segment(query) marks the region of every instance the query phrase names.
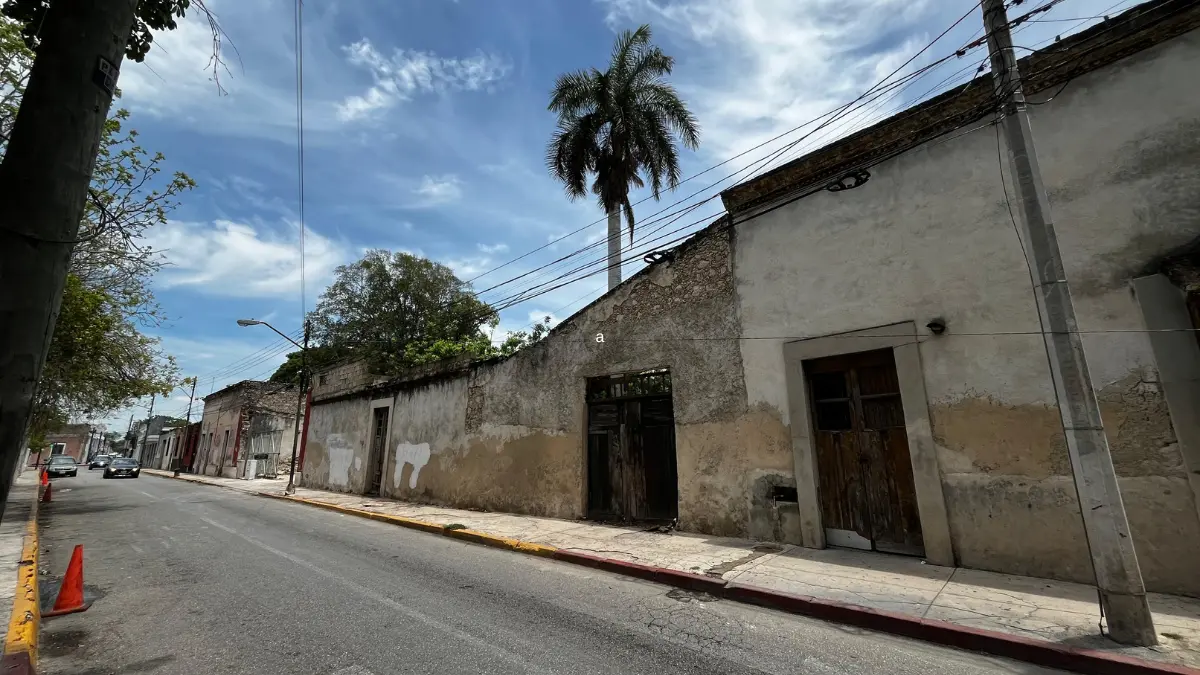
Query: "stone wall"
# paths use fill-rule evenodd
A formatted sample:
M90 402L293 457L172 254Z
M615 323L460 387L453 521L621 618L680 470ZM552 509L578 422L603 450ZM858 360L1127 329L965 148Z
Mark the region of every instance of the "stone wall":
M769 486L793 483L790 449L779 441L783 422L767 408L747 409L738 340L739 332L730 257L730 234L718 224L680 249L674 260L648 268L554 329L547 338L507 359L477 365L443 376L427 371L423 380L364 389L358 396L334 395L315 399L304 484L357 491L357 464L368 460L368 429L372 406L386 405L392 412L382 483L384 495L454 505L571 518L584 516L586 448L585 382L590 377L668 368L672 377L679 493L680 528L725 535L783 538Z

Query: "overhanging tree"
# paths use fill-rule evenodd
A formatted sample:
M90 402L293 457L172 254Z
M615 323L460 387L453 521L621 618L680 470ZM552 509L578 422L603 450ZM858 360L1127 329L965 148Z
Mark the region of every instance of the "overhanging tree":
M0 165L0 202L6 206L0 217L0 477L0 510L4 504L30 421L36 384L42 372L57 317L73 247L77 242L99 143L108 115L123 58L144 59L155 30L172 29L191 6L206 12L202 2L185 0L6 0L1 12L21 25L22 34L35 54L18 113L8 133L6 153ZM213 22L214 36L219 39L220 30Z
M629 195L631 187L643 188L648 180L653 196L657 201L664 186L673 190L682 178L675 136L689 149L699 147L699 123L664 77L672 72L674 60L651 43L651 28L645 24L634 31L626 31L618 35L607 70L582 70L561 75L556 81L548 108L558 114L558 126L547 147L546 161L551 174L564 184L568 197L578 200L593 192L608 218L608 281L610 290L621 282L621 218L624 213L632 244L635 221Z

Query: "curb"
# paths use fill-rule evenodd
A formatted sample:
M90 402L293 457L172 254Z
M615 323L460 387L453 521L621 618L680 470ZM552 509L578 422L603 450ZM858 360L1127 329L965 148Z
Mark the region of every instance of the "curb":
M961 649L1008 658L1046 667L1094 675L1200 675L1200 670L1179 665L1155 662L1102 651L1061 645L994 631L973 628L948 622L767 589L717 578L601 557L413 519L307 499L264 492L242 491L249 494L302 504L501 549L550 558L572 564L708 594L724 599ZM179 480L219 487L223 486L181 476ZM173 478L168 475L150 474L165 478Z
M38 659L38 642L41 617L38 592L38 553L39 549L37 517L42 490L40 484L35 490L34 501L28 516L17 573L16 593L3 647L3 667L5 674L34 673Z

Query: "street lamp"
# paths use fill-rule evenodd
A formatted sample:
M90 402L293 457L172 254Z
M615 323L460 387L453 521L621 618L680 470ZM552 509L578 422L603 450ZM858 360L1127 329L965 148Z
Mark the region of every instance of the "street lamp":
M301 350L301 368L295 420L295 429L288 484L284 493L290 495L295 493L294 477L301 432L301 418L307 380L307 356L310 328L309 322L305 319L303 340L304 344L302 345L266 322L252 319L237 319L237 325L244 327L263 325L269 328Z

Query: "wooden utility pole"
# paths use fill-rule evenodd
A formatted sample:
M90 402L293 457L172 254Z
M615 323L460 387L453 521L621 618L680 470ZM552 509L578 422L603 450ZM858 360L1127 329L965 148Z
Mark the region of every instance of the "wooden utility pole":
M1047 193L1043 184L1003 0L983 0L982 6L996 91L1001 103L1000 127L1008 142L1010 169L1016 194L1022 242L1026 252L1051 373L1101 605L1112 639L1122 643L1141 646L1156 645L1157 639L1129 526L1080 335L1069 287L1054 228Z
M40 30L40 42L0 169L0 268L0 475L12 476L20 457L33 406L34 388L40 377L55 326L70 257L82 217L103 127L107 118L121 64L134 23L137 0L76 0L50 3ZM0 516L6 503L10 480L0 480Z

